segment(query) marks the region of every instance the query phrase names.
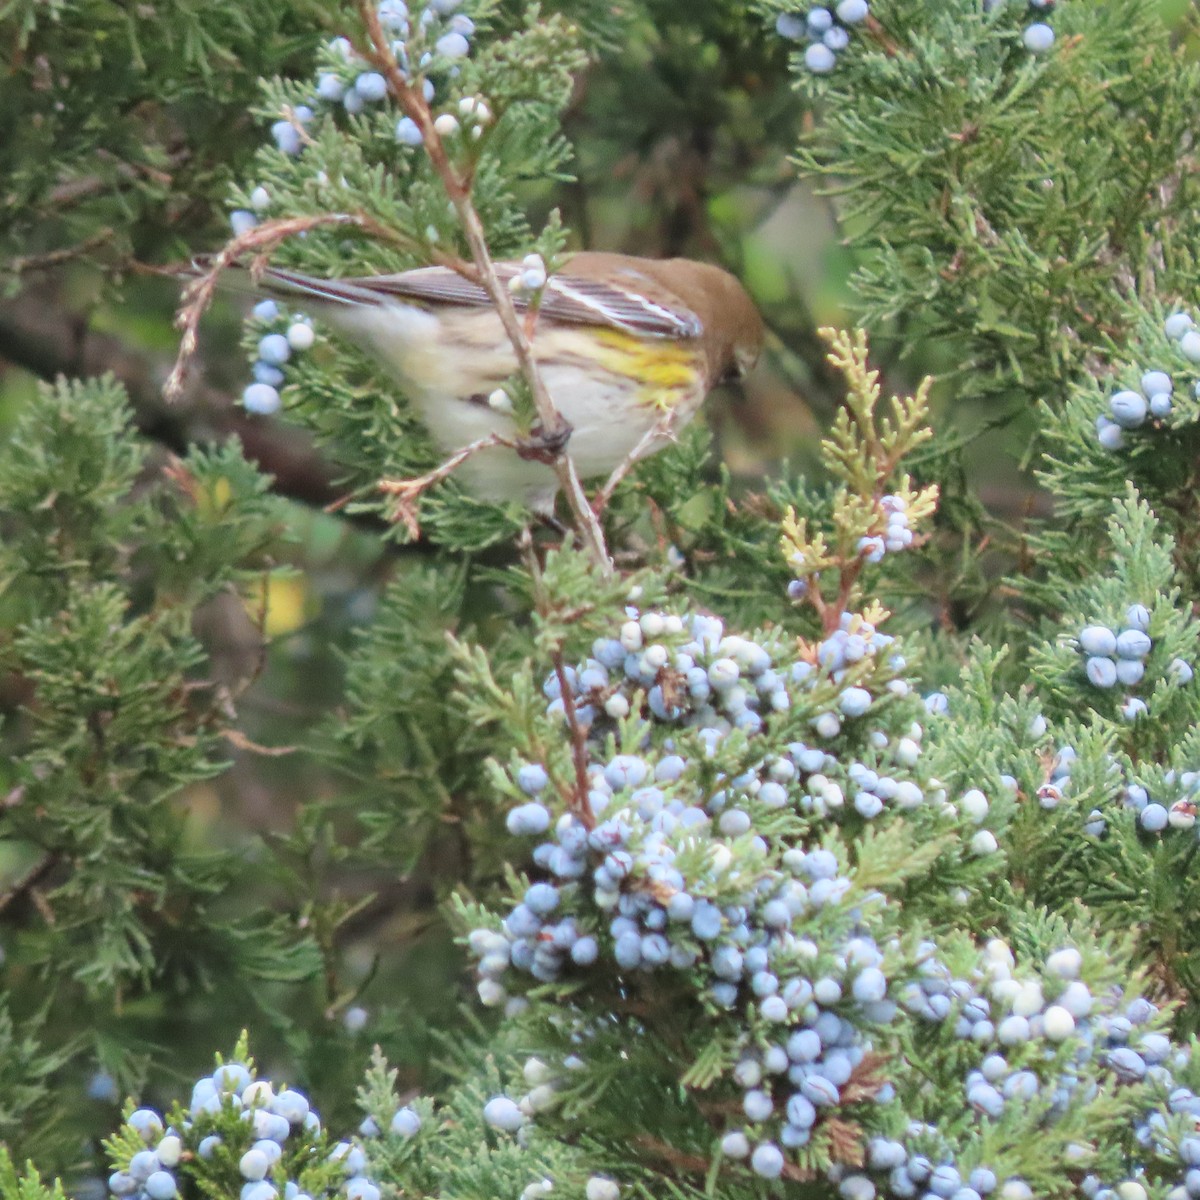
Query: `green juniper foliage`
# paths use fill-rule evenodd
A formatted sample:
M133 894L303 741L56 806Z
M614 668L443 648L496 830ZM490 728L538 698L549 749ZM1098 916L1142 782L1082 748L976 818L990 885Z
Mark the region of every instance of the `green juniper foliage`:
M853 0L712 5L697 17L668 2L382 4L122 12L66 4L4 8L23 113L0 234L15 257L153 259L166 238L212 247L206 213L227 201L233 254L330 277L472 258L476 216L491 255L557 268L592 211L571 177L619 172L660 134L695 176L649 185L644 213L664 212L663 250L752 262L714 180L804 176L830 197L847 248L856 332L806 329L802 354L764 285L776 363L802 358L812 384L838 400L810 473L780 467L751 488L724 466L699 422L625 478L600 514L614 570L583 553L575 528L531 528L527 512L474 499L450 477L411 497L402 484L439 464L402 387L296 303L259 302L244 324L240 391L251 436L300 425L332 468L338 496L328 517L306 518L235 441L168 455L140 434L115 378L50 383L21 400L0 458L0 1140L0 1199L103 1194L132 1200L698 1197L1180 1200L1200 1193L1200 942L1192 929L1200 799L1195 450L1200 372L1192 155L1196 69L1151 0ZM984 456L1002 460L1022 502L1004 509L975 477ZM522 433L533 424L532 381L515 375L503 388ZM308 564L310 592L289 611L286 564ZM328 581L313 564L330 529L339 545ZM34 125L55 135L54 159L29 152ZM184 342L198 327L207 296L191 293Z

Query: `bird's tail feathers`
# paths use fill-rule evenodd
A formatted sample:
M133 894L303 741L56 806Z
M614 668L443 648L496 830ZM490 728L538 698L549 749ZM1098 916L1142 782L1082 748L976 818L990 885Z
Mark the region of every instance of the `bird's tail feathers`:
M246 295L269 296L287 300L301 298L334 307L365 305L378 306L380 298L377 294L350 280L322 279L288 269L268 266L256 274L241 264L234 264L222 270L218 283L223 287ZM207 273L213 266L213 256L198 256L192 259L192 273L196 275Z

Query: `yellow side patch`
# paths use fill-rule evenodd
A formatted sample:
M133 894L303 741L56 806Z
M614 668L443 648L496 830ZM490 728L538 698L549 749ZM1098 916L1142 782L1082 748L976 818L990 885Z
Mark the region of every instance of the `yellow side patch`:
M643 339L620 330L598 329L589 331L588 338L598 346L597 361L614 374L640 379L646 383L639 398L660 407L671 407L672 393L690 391L696 386L700 372L699 355L693 346L672 341Z

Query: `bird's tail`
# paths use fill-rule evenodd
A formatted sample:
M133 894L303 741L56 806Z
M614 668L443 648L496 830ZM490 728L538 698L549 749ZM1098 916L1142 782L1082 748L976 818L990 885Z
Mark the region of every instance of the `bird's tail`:
M267 266L259 272L254 272L239 263L222 269L218 282L222 287L248 295L269 296L287 300L301 299L334 308L362 305L379 305L379 296L352 280L322 279L285 268ZM194 257L189 268L182 273L193 278L209 273L214 265L215 256L203 255Z

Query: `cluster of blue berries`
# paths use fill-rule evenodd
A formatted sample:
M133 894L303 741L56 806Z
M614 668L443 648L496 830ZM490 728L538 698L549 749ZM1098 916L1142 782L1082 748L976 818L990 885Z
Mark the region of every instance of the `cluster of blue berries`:
M1200 334L1191 315L1183 311L1178 311L1169 315L1164 322L1164 331L1167 337L1176 344L1183 357L1193 364L1200 364Z
M1105 450L1115 451L1125 448L1127 431L1147 428L1161 428L1174 411L1176 382L1168 371L1154 369L1142 373L1138 388L1119 389L1109 400L1109 412L1098 415L1095 423L1097 440ZM1181 310L1166 317L1163 329L1168 340L1174 343L1182 357L1191 365L1200 364L1200 334L1191 315ZM1200 397L1200 382L1193 386L1193 394Z
M904 723L901 736L864 727L861 751L846 762L822 746L871 711L881 695L908 696L908 682L891 676L905 665L891 650L892 639L850 613L816 647L785 655L777 641L730 635L715 617L629 609L616 636L596 639L589 660L548 676L543 689L551 716L569 716L587 729L586 795L557 816L550 805L551 774L541 762L522 763L515 772L515 786L529 798L511 810L506 823L514 835L540 838L531 858L544 877L531 882L498 926L474 929L467 942L478 963L480 999L489 1006L523 1007L523 997L508 994L514 977L549 983L600 964L629 976L683 972L714 1014L736 1013L745 1046L730 1072L745 1118L727 1131L720 1148L765 1179L783 1175L787 1151L807 1145L822 1122L847 1106L888 1101L892 1092L864 1078L874 1036L897 1016L888 959L890 942L869 923L883 898L856 895L852 878L833 850L819 844L779 844L760 833L791 813L817 827L848 814L869 821L886 811L954 811L976 825L985 819L989 804L976 788L949 807L944 788L916 778L923 730L919 722ZM782 719L800 704L814 710L812 738L754 754L753 746L772 717ZM728 738L748 748L735 774L713 762ZM645 726L627 751L621 745L638 717L665 736L651 740ZM996 850L994 835L979 829L971 846L976 855Z
M1142 373L1139 390L1127 389L1117 390L1109 400L1109 413L1098 416L1096 420L1097 440L1104 449L1115 451L1125 446L1125 432L1143 427L1149 418L1159 423L1173 412L1173 381L1170 375L1160 369Z
M1116 760L1109 758L1108 767L1114 777L1114 786L1121 788L1122 806L1133 813L1139 827L1147 833L1159 833L1169 830L1189 830L1195 827L1197 813L1200 809L1200 771L1166 770L1159 780L1149 784L1124 776ZM1054 810L1071 795L1072 769L1078 755L1072 746L1063 746L1057 752L1047 780L1039 787L1037 795L1040 806L1047 810ZM1101 810L1093 809L1084 826L1084 832L1093 837L1103 836L1109 820Z
M886 553L897 553L911 547L914 540L914 532L910 526L906 501L902 496L889 494L882 497L877 504L882 527L879 532L862 537L858 543L858 551L868 562L879 563Z
M418 75L424 100L432 105L438 90L428 73L443 72L451 79L459 74L456 63L470 55L471 39L477 30L473 19L457 11L463 0L433 0L418 13L410 13L404 0L381 0L378 10L382 27L396 36L390 47L407 79ZM336 39L330 48L334 51L317 81L317 99L329 105L339 105L352 116L387 98L388 90L385 78L375 70L365 70L345 39ZM492 115L482 100L467 98L459 103L459 114L471 127L473 136L479 137ZM396 124L396 139L402 146L421 146L424 137L417 123L405 115ZM460 132L460 118L447 111L435 118L435 127L444 138Z
M779 35L791 41L808 41L803 58L806 68L815 75L823 75L832 72L836 65L837 55L848 47L850 40L850 30L867 19L869 12L869 0L840 0L835 4L813 6L803 15L796 13L783 13L777 18L775 28Z
M1163 788L1167 790L1160 794L1160 800L1153 800L1149 789L1136 781L1125 786L1124 805L1136 813L1139 826L1147 832L1156 833L1168 830L1189 830L1195 827L1200 798L1200 772L1192 771L1177 772L1170 769L1163 776Z
M285 374L283 369L295 353L302 353L310 349L315 341L315 333L310 319L303 316L289 317L282 313L274 300L264 300L255 305L253 314L266 330L258 340L257 357L252 369L254 381L243 390L242 403L248 411L261 415L269 415L278 411L281 405L279 389L285 384Z
M1200 1137L1179 1130L1174 1114L1184 1114L1189 1127L1200 1110L1200 1099L1177 1075L1194 1076L1191 1052L1159 1031L1163 1014L1144 996L1129 997L1117 986L1095 993L1082 978L1084 957L1075 946L1063 946L1049 954L1036 971L1018 972L1010 946L995 938L985 946L982 962L969 979L955 979L928 946L918 979L901 989L899 1004L916 1018L951 1025L955 1038L976 1054L964 1077L964 1100L984 1143L989 1130L1017 1114L1035 1111L1042 1126L1053 1124L1106 1091L1146 1084L1145 1105L1133 1121L1133 1142L1149 1153L1136 1152L1127 1163L1127 1177L1106 1186L1096 1175L1084 1175L1079 1190L1092 1200L1122 1200L1148 1197L1143 1159L1153 1157L1165 1194L1175 1200L1200 1194ZM829 1176L846 1200L872 1200L876 1195L971 1200L994 1195L1004 1200L1032 1200L1035 1193L1026 1180L1011 1175L1000 1184L996 1171L984 1162L959 1163L937 1127L912 1121L901 1138L870 1137L863 1167L834 1166ZM1081 1161L1092 1153L1087 1146L1074 1147Z
M404 0L381 0L377 10L382 27L395 36L390 47L405 78L418 78L425 101L432 105L438 89L430 75L442 74L448 79L458 76L457 61L469 56L476 23L468 16L457 11L463 0L433 0L418 13L410 13ZM269 128L277 149L290 157L299 157L309 139L308 126L338 109L354 116L386 100L389 88L384 76L359 57L346 38L338 37L330 42L313 92L306 103L294 105ZM469 96L458 102L457 114L447 111L435 118L434 126L444 138L459 133L465 125L473 138L479 138L493 117L485 101ZM251 191L248 207L235 210L230 217L235 236L256 227L261 214L270 209L271 197L264 187ZM418 146L424 141L420 128L410 117L403 117L396 126L396 140L403 146Z
M1125 688L1133 688L1142 683L1145 675L1145 664L1154 645L1149 634L1151 614L1143 604L1133 604L1126 609L1122 626L1118 628L1095 624L1084 627L1078 635L1079 648L1085 660L1084 669L1090 683L1098 689L1111 689L1119 684ZM1128 696L1122 705L1121 711L1126 720L1133 721L1147 713L1147 705L1137 696Z
M135 1136L115 1140L116 1146L143 1145L117 1164L107 1183L110 1193L121 1200L172 1200L181 1193L179 1167L196 1158L206 1163L226 1161L242 1181L239 1200L314 1200L312 1178L301 1181L288 1177L288 1151L293 1148L296 1170L305 1170L316 1160L337 1167L330 1174L332 1181L314 1199L337 1196L346 1200L380 1200L381 1190L368 1176L366 1154L361 1146L345 1140L330 1147L323 1141L320 1120L304 1095L291 1087L276 1091L268 1080L256 1080L247 1065L231 1061L195 1083L187 1109L178 1111L176 1124L168 1124L160 1114L146 1107L132 1112L125 1125ZM391 1121L391 1135L410 1138L420 1129L420 1116L411 1108L399 1108ZM229 1134L232 1125L239 1129L235 1138Z

